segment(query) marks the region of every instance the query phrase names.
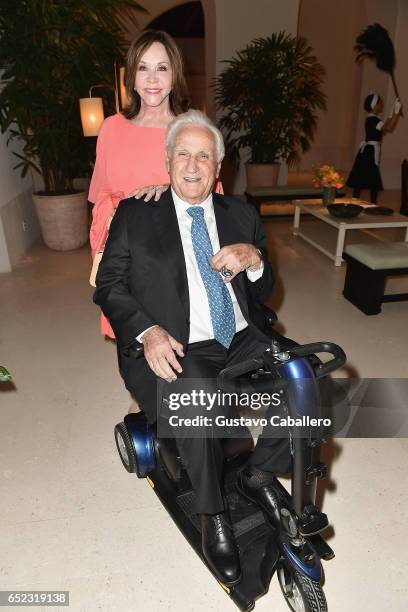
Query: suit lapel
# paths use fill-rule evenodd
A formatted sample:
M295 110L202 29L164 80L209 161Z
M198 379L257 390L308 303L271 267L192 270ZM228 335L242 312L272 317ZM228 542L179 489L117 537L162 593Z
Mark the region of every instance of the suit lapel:
M220 246L220 248L227 245L237 243L236 234L236 230L229 210L231 205L218 195L219 194L213 193L213 203L216 222Z
M243 242L247 242L234 221L234 216L231 210L232 205L223 198L214 192L213 199L214 210L219 240L220 248L229 245ZM248 314L247 300L246 295L246 288L244 276L245 273L241 273L232 280L231 284L235 292L239 305L244 316Z
M190 312L188 284L184 253L179 228L177 217L170 188L163 195L158 202L148 203L149 206L154 206L153 216L153 220L159 244L162 251L163 264L168 270L175 283L176 290L180 298L187 320L189 320Z

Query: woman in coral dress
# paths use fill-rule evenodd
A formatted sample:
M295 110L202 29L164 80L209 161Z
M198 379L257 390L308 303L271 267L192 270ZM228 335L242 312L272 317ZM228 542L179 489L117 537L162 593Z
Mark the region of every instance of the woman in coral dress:
M90 240L93 258L105 246L110 222L120 200L132 196L158 200L168 185L169 178L165 163L165 142L167 127L174 117L188 109L187 90L183 73L182 59L178 47L169 35L160 31L147 30L134 40L128 51L126 61L125 86L130 103L123 112L107 118L102 125L98 136L96 160L88 198L94 204ZM101 313L101 333L113 339L115 336L107 318ZM219 183L217 191L223 193Z
M94 203L90 239L93 258L105 246L110 221L120 200L132 195L158 199L167 186L169 179L165 164L165 141L167 126L174 117L187 109L187 96L180 52L171 37L164 32L154 31L145 31L132 43L127 54L125 82L127 94L131 102L124 112L107 118L102 125L98 136L96 161L89 192L89 200ZM114 334L106 317L101 314L101 333L114 339Z

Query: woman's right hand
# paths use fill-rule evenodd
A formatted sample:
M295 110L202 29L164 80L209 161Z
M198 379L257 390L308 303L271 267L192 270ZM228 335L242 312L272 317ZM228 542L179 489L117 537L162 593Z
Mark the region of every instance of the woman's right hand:
M138 199L144 196L144 201L149 201L154 197L154 201L158 201L163 193L169 188L169 184L163 184L161 185L152 185L143 187L135 190L130 193L128 197L134 197Z

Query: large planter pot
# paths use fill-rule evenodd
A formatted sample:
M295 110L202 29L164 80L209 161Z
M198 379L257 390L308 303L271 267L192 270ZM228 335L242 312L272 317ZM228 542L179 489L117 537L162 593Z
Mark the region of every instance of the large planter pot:
M248 187L273 187L277 185L280 163L263 164L259 164L245 163L247 182Z
M88 241L88 225L87 192L83 192L67 195L53 196L33 194L33 199L37 213L42 233L43 239L46 245L53 250L64 251L72 250L82 247Z

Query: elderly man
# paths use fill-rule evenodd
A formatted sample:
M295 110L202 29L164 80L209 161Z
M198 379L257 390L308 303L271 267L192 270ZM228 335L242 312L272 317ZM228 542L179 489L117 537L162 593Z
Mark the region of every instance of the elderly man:
M202 378L214 380L221 369L262 353L270 342L250 320L254 308L271 295L273 276L267 257L266 239L255 209L238 200L212 193L224 154L222 135L206 116L192 110L175 118L169 128L166 145L167 162L171 187L156 203L130 198L121 202L110 228L110 233L98 274L94 300L108 317L115 332L121 357L121 369L127 388L139 401L150 423L156 420L158 382ZM240 578L239 558L222 493L223 455L220 438L212 435L177 439L179 451L196 495L196 510L201 516L203 553L210 567L222 582L233 586ZM245 495L258 503L274 520L278 505L273 472L290 472L291 465L288 441L262 435L245 470L240 475L239 487ZM138 341L144 344L144 359L134 359L127 350Z

